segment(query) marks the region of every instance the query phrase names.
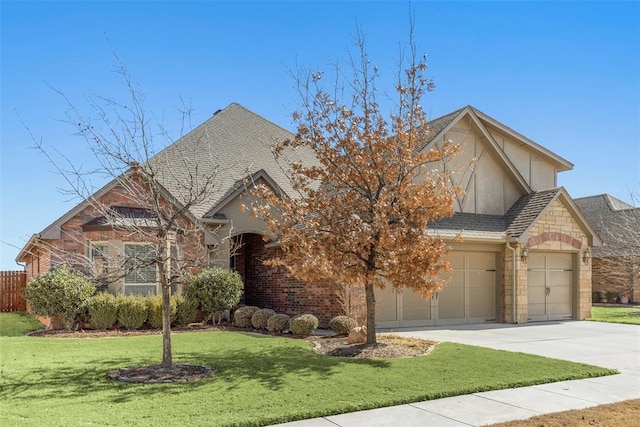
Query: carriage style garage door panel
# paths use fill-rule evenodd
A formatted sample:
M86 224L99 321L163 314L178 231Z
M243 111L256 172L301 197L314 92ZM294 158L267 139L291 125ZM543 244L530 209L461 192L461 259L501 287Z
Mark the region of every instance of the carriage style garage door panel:
M481 323L495 320L496 314L496 254L492 252L451 252L448 259L454 271L446 274L452 278L442 291L425 301L419 294L406 290L399 295L388 289L384 291L376 290L376 319L379 327L396 327L425 326L437 324Z
M527 265L528 309L528 318L533 321L556 320L572 318L573 268L573 255L564 253L530 253Z

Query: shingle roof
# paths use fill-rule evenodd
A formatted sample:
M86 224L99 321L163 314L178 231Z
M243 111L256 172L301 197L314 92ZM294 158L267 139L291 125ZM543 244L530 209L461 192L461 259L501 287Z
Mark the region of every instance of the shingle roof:
M237 183L252 173L262 169L280 186L285 193L291 194L292 190L284 170L276 160L272 152L272 145L294 137L293 134L236 103L232 103L183 137L153 157L149 162L158 168L161 184L182 203L189 196L183 193L192 174L203 176L216 176L218 192L205 201L192 207L192 213L200 218L221 201ZM315 163L315 158L310 150L301 148L288 151L287 155L291 160L311 164Z
M556 196L560 190L559 188L538 191L522 196L509 210L505 216L505 221L507 226L506 230L507 236L516 238L521 236L542 212Z
M451 217L442 219L429 224L430 229L450 232L443 234L448 236L452 232L458 232L464 230L463 237L505 238L518 238L528 229L560 191L560 187L536 192L522 196L509 210L504 216L466 213L456 213Z
M593 249L593 257L618 256L633 255L640 256L640 208L636 208L607 194L574 199L575 203L604 242L602 246Z
M420 150L421 149L428 145L432 141L434 140L436 136L442 132L448 125L452 123L455 119L466 106L457 110L432 120L427 123L427 137L420 146Z

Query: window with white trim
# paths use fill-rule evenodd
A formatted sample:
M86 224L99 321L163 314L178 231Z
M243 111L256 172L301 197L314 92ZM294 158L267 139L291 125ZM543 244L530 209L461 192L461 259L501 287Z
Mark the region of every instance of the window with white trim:
M147 244L142 244L136 243L134 244L124 243L125 268L126 270L124 294L137 294L146 295L150 293L154 294L158 294L158 280L157 267L155 261L156 256L154 246Z
M108 244L100 242L98 243L91 243L90 250L90 258L92 265L92 270L96 277L102 277L106 276L109 272L109 257Z

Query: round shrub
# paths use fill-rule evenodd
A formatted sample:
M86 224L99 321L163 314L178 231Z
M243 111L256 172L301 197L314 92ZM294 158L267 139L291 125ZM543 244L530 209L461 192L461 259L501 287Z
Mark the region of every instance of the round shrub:
M106 329L114 325L117 320L117 300L115 295L105 292L100 292L89 298L88 305L89 323L93 329Z
M147 311L147 319L151 327L157 329L162 328L163 306L162 295L146 295ZM172 323L175 319L176 315L176 301L173 297L170 300L170 318Z
M138 295L120 295L117 297L118 315L118 322L120 326L129 329L137 329L141 327L147 319L147 305L145 297Z
M285 314L276 314L268 319L267 323L266 328L269 332L278 333L282 333L290 329L290 317Z
M85 313L88 301L96 290L95 284L91 278L80 272L63 267L43 274L31 280L25 290L25 297L35 315L48 316L56 316L60 318L65 328L71 330L75 326L77 317Z
M348 335L351 330L352 329L358 326L356 320L347 316L336 316L330 320L330 327L335 333L341 335Z
M256 329L266 329L267 321L277 313L271 309L262 309L256 311L251 318L251 322L252 326Z
M237 272L219 268L207 268L197 275L190 278L186 294L187 298L192 298L198 302L198 308L205 313L205 323L212 317L214 313L232 309L239 303L244 287L241 277Z
M198 303L195 299L191 298L187 298L184 294L179 293L172 296L176 303L176 308L175 325L183 327L188 326L189 324L194 322L197 316L198 312Z
M234 325L241 328L252 328L252 317L254 313L260 309L259 307L251 306L244 306L237 309L234 313Z
M296 335L307 336L312 334L319 324L318 319L314 315L310 314L303 314L295 316L291 319L290 324L290 328L292 332Z

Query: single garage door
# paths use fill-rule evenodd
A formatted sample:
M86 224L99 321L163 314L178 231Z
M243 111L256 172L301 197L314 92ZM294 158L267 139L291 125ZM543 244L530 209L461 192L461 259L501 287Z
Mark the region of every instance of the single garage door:
M565 253L542 253L530 252L527 264L528 310L528 319L532 321L559 320L572 318L573 284L573 255Z
M376 317L378 327L386 328L418 326L427 326L437 324L451 324L480 323L488 321L494 321L496 316L496 254L492 252L451 252L448 259L454 271L450 275L450 281L443 290L426 301L418 294L408 290L398 294L388 288L384 291L376 289Z

